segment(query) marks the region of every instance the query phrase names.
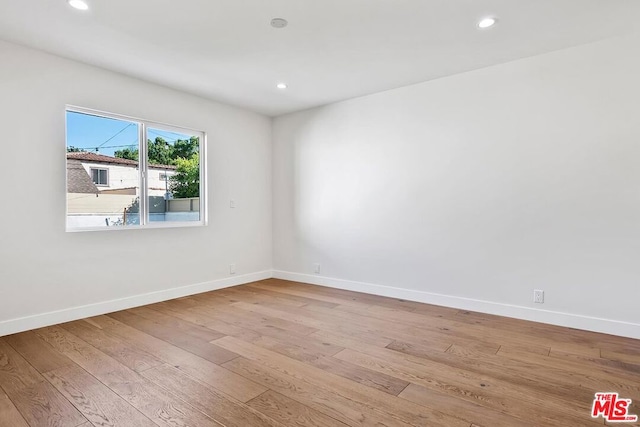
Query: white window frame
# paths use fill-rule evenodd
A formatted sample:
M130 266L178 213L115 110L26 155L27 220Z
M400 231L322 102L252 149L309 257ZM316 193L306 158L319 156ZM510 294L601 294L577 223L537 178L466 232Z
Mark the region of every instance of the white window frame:
M66 232L93 231L106 231L140 229L147 229L206 226L208 222L207 197L207 163L206 158L207 136L206 132L169 124L82 107L70 105L66 105L64 113L71 112L136 123L138 127L139 137L139 158L138 163L140 194L140 224L115 227L66 227ZM149 178L147 127L163 131L199 136L200 182L199 209L200 221L183 221L149 222L149 199L148 176ZM66 154L67 138L65 133L65 164L67 160ZM65 224L68 213L65 203ZM109 173L107 169L107 179ZM67 128L65 124L65 132Z
M94 182L95 185L99 187L108 187L109 185L109 169L107 168L90 167L90 169L92 176L91 176L93 181L93 171L97 171L97 177L99 182L100 175L100 171L105 171L106 178L106 182L107 183L103 184L96 182Z

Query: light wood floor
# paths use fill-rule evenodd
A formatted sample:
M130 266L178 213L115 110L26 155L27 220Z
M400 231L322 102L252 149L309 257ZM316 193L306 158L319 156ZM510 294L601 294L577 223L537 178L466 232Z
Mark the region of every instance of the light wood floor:
M218 426L379 426L512 427L577 426L604 425L603 418L591 419L590 411L594 393L614 391L634 400L631 413L640 413L640 341L273 279L0 338L0 426Z

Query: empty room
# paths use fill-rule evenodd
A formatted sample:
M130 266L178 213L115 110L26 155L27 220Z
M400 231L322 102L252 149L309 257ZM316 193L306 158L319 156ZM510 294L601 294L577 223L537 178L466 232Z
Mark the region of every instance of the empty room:
M0 224L0 427L185 426L268 427L537 427L640 426L640 2L636 0L236 0L1 0L0 5L0 121L3 130Z

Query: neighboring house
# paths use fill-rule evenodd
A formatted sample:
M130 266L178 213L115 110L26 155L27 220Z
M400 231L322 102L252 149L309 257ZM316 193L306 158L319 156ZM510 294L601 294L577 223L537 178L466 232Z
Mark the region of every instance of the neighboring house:
M99 192L99 190L86 171L80 160L71 159L67 157L67 193L86 194L95 194Z
M90 152L69 152L67 156L67 165L68 193L84 193L89 192L106 194L139 195L138 184L139 180L138 161L108 156ZM176 167L171 165L149 165L147 181L149 188L149 195L164 197L169 191L170 183L169 178L176 174ZM95 188L88 186L85 177L80 176L79 172L78 163L83 167L86 176L93 183ZM91 191L72 191L80 182L84 183L81 188L85 190L91 187Z
M140 195L138 162L133 160L118 158L90 152L69 152L67 156L67 225L72 228L77 227L90 227L132 224L139 223L137 200ZM176 174L176 167L169 165L149 165L147 178L150 203L149 210L150 220L155 221L180 220L197 216L198 199L171 200L170 187L170 177Z

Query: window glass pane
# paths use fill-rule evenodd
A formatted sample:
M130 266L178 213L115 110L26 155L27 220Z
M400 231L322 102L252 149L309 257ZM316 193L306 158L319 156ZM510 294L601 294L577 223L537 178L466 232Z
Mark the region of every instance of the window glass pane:
M159 128L147 127L148 172L147 188L149 199L149 222L171 222L200 221L200 168L200 135L171 131Z
M139 128L138 123L71 111L66 112L67 131L66 138L67 198L67 228L112 227L140 224L139 210L140 178L138 161L139 143Z
M108 184L108 169L99 169L91 168L91 174L94 184L102 186L107 186Z
M105 169L101 169L99 170L98 181L99 181L98 184L103 185L108 185L107 172L107 170Z

